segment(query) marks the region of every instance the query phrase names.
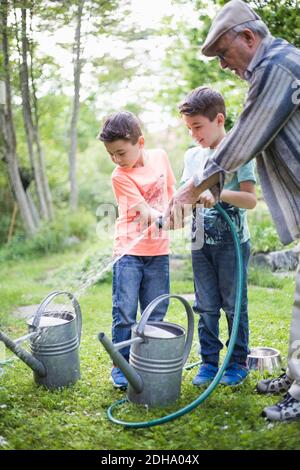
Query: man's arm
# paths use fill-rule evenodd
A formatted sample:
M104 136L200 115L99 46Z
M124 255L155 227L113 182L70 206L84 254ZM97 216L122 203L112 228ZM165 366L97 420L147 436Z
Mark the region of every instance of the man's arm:
M211 160L211 164L208 164L203 175L203 179L207 178L218 171L233 172L266 149L300 105L293 100L295 78L290 72L278 65L273 65L273 67L262 67L256 71L250 88L245 106L235 125L229 134L224 139ZM194 179L195 186L201 183L195 174Z

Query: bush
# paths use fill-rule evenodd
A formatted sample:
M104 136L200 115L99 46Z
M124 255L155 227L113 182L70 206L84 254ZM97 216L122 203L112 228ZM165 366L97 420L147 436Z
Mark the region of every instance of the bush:
M267 253L267 252L280 250L284 248L284 246L281 242L274 226L268 226L264 224L254 225L251 229L252 253L257 253L262 252Z
M95 230L96 220L92 213L85 211L87 210L80 209L75 212L65 214L58 219L58 229L61 224L65 225L66 236L73 236L71 235L78 237L82 241L88 238L88 236L92 234L93 228Z
M251 248L252 254L262 252L266 253L267 252L280 250L284 248L284 246L281 242L278 235L270 214L264 202L260 202L257 207L254 211L248 211L248 216L249 226L251 238Z
M68 245L77 240L82 241L88 238L92 234L95 227L96 221L92 214L81 209L75 212L71 212L62 211L57 215L54 221L42 223L38 232L35 236L29 238L24 235L16 235L11 242L0 250L0 261L7 260L13 260L21 258L29 258L35 256L62 251L68 248ZM70 237L76 237L73 241Z

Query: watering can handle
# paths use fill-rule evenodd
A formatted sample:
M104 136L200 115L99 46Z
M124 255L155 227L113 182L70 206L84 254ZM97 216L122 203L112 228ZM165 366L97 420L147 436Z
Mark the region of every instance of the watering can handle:
M183 365L184 365L189 355L190 350L192 345L194 329L194 315L191 307L187 300L181 296L173 294L163 294L152 301L146 308L143 313L140 321L137 327L136 332L138 336L144 337L144 330L147 322L150 316L160 302L167 299L171 298L175 298L181 301L185 308L187 314L188 320L188 328L187 337L184 349L183 358Z
M38 328L42 314L43 314L47 305L56 297L60 295L66 295L71 301L76 314L77 330L80 343L81 336L82 322L82 317L81 310L79 304L74 295L68 292L64 291L54 291L56 292L49 293L41 303L38 308L34 317L32 325L33 327Z

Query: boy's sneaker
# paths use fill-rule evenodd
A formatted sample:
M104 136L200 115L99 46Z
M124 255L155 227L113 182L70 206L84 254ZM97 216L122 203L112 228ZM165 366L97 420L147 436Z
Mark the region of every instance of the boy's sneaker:
M293 398L288 392L283 399L275 405L265 408L262 414L265 417L269 420L274 421L285 421L297 419L300 419L300 401Z
M113 384L114 387L117 388L123 389L127 388L128 384L128 382L122 371L117 367L113 367L111 371L111 380Z
M221 380L220 379L220 384L226 385L229 386L234 386L242 384L246 378L249 372L248 368L242 365L237 363L233 363L231 366L227 367L223 376Z
M259 393L268 394L277 394L279 393L288 391L291 386L293 382L293 380L289 378L285 372L283 374L276 378L272 379L264 379L257 383L256 388Z
M206 385L211 382L214 378L218 371L218 367L208 363L203 363L202 365L201 363L199 370L197 374L194 378L192 382L193 384L194 385L199 387L200 386Z

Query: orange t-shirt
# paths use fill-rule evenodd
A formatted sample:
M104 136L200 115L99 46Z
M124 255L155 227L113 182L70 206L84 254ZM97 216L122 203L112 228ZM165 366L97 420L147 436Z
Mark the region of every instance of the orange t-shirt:
M152 208L162 213L166 209L174 191L175 178L169 162L168 156L163 150L155 149L146 152L148 158L146 163L143 167L131 168L126 168L116 167L112 174L112 184L115 196L118 204L119 214L115 228L114 254L127 254L139 256L149 256L164 255L169 253L169 241L167 232L157 229L154 225L142 239L135 244L134 242L143 232L145 228L140 226L140 213L134 208L139 204L144 201Z

